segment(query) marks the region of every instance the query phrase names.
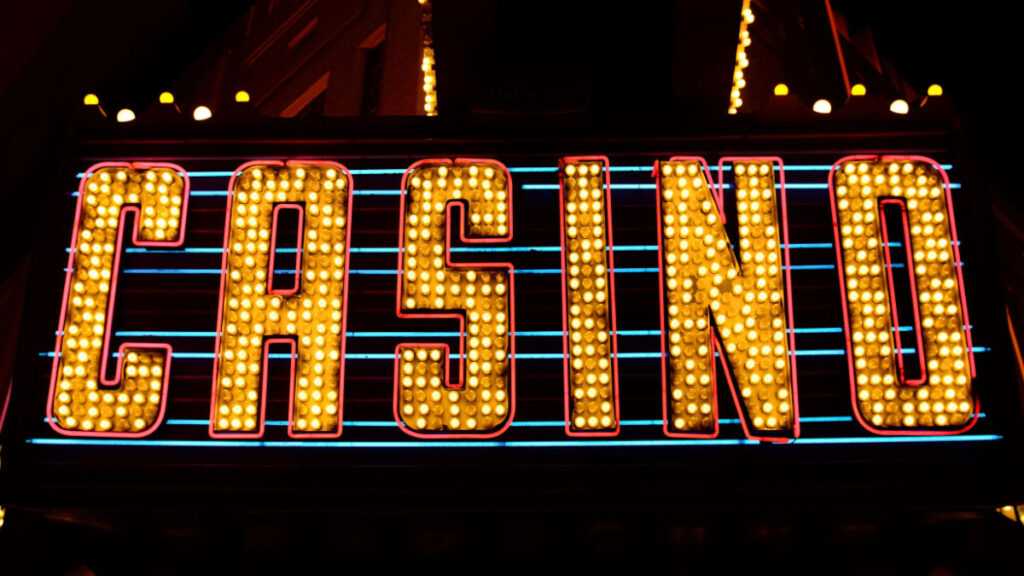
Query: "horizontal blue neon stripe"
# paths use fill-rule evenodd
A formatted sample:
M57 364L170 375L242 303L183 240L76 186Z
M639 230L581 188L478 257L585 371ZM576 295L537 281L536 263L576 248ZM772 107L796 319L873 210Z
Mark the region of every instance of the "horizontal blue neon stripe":
M391 189L372 190L362 189L357 189L353 191L353 196L401 196L401 190ZM189 197L227 197L229 193L225 190L190 190ZM70 193L70 197L78 197L78 192L74 191Z
M845 355L846 353L845 349L825 349L815 350L799 349L795 351L797 356L824 356ZM975 346L971 349L975 353L985 353L991 351L991 347ZM901 354L916 354L916 348L901 348Z
M247 447L284 448L493 448L501 447L516 448L603 447L654 447L699 446L760 445L760 441L743 439L713 439L599 440L519 441L408 441L376 442L328 441L249 441L227 440L155 440L109 439L45 438L29 438L26 443L40 445L84 445L138 447L183 447L236 448ZM1002 440L1002 435L965 435L943 436L817 438L792 440L789 444L886 444L962 442L981 442Z
M453 247L449 250L453 253L489 253L530 252L559 253L563 250L560 246L466 246L464 247ZM223 254L223 247L199 247L176 249L169 249L134 247L125 248L125 253L144 253L167 254L189 253L202 254ZM658 245L615 245L613 249L617 252L658 252ZM373 253L396 254L400 251L397 247L351 247L350 253ZM831 243L793 243L787 246L791 249L831 249L835 246ZM279 248L274 252L287 254L297 252L297 248ZM898 248L904 245L900 242L890 242L889 247ZM64 252L70 253L71 249L67 247Z
M346 337L361 338L392 338L417 337L458 337L460 333L453 331L411 331L368 331L346 332ZM197 338L212 338L216 336L216 332L212 331L118 331L113 334L117 337L129 338L134 337L174 337ZM786 331L801 334L842 333L843 327L819 327L815 328L797 328ZM516 331L516 337L563 337L563 331L549 330L547 331ZM620 336L657 336L661 335L661 330L621 330L616 332ZM899 330L903 332L913 332L913 327L900 325ZM54 335L59 335L61 331L57 331Z
M819 349L815 350L799 349L795 351L796 356L841 356L846 354L846 349ZM388 360L396 358L394 353L345 353L346 359L355 360ZM547 360L554 359L561 360L566 356L562 353L517 353L516 357L520 359ZM660 358L664 355L660 352L623 352L616 354L617 358L626 359ZM190 359L214 359L216 355L212 352L182 352L174 351L172 357ZM976 346L971 349L975 353L985 353L991 351L991 347ZM272 359L290 359L292 355L272 353L268 356ZM916 354L915 348L902 348L902 354ZM56 356L52 350L48 352L40 352L38 356L52 357ZM116 357L116 353L111 352L110 357Z
M406 169L352 169L348 171L353 175L400 175L405 173Z
M825 417L800 417L800 423L825 423L852 422L853 418L849 416L827 416ZM566 422L560 421L513 421L511 427L564 427ZM357 427L392 427L397 426L396 421L344 421L342 426ZM623 426L655 426L660 427L664 424L661 419L655 420L624 420L619 423ZM209 426L209 420L200 419L190 420L175 420L169 419L166 423L170 425L182 425ZM719 419L720 424L735 425L740 425L740 419ZM266 421L267 426L287 426L287 421Z
M372 190L362 189L355 189L352 196L402 196L402 190L388 189ZM628 184L612 183L612 190L652 190L656 189L656 184ZM828 184L810 183L791 183L786 185L786 188L791 190L802 189L827 190ZM208 190L191 190L189 194L193 197L228 197L228 191ZM556 184L524 184L520 187L524 190L558 190L560 186ZM961 183L950 183L950 189L961 189ZM77 197L79 192L74 191L68 194L72 197ZM733 185L725 184L722 188L731 189ZM781 189L781 184L776 184L776 189Z
M123 274L165 274L220 275L222 270L214 268L196 268L192 269L176 268L128 268L120 270ZM397 269L350 269L349 273L355 275L397 275ZM614 269L615 274L656 273L660 270L656 267L619 267ZM515 268L515 274L561 274L561 268ZM826 264L811 264L809 265L799 265L783 266L783 268L795 271L806 270L834 270L836 265ZM275 275L295 275L294 271L275 271ZM901 269L906 266L900 262L887 267L894 269ZM962 261L959 266L966 265ZM67 268L62 269L67 272Z
M786 188L792 190L800 189L817 190L828 190L828 183L787 183ZM613 182L611 186L612 190L625 190L629 189L640 190L654 190L658 186L655 184L622 184ZM522 184L522 190L559 190L560 184ZM960 189L962 186L958 183L950 183L950 189ZM727 189L732 189L732 184L723 184L722 188ZM781 183L776 183L775 188L780 190L782 187Z
M350 169L349 172L353 175L400 175L405 173L406 169ZM233 171L188 171L189 178L203 178L208 177L229 178L236 173ZM77 178L83 178L86 174L81 172L76 175Z
M610 172L640 172L653 173L653 164L649 165L637 166L619 166L613 165L608 168Z
M784 164L785 171L830 171L834 166L826 164L818 165L792 165ZM952 169L952 164L940 164L940 167L944 170L948 170ZM725 171L732 171L732 166L730 165L723 166ZM710 171L717 171L717 166L710 167Z
M801 423L844 423L853 422L853 416L824 416L812 417L804 416L799 419ZM396 427L397 423L391 419L381 421L343 421L343 427L366 427L387 428ZM513 421L511 427L542 427L561 428L565 426L565 421L550 420L548 421ZM164 424L175 426L198 426L207 427L211 421L207 419L167 419ZM663 426L663 420L659 419L653 420L624 420L620 422L621 426L652 426L659 427ZM288 421L276 420L268 420L265 424L270 427L284 427L288 425ZM724 418L719 420L720 425L739 425L741 420ZM982 419L986 418L986 413L979 413L978 417ZM44 417L43 422L48 422Z
M801 416L799 419L800 423L844 423L853 422L853 416ZM552 420L548 421L513 421L511 427L544 427L561 428L565 426L565 421ZM398 426L394 420L386 420L384 421L343 421L343 427L381 427L386 428ZM169 419L165 422L169 425L200 426L205 427L209 425L209 420L203 419ZM660 419L653 420L624 420L619 423L626 427L641 426L649 426L662 427L664 422ZM723 418L719 419L719 423L725 425L740 425L740 419ZM268 420L265 425L275 427L283 427L288 425L288 421ZM986 413L978 413L981 420L986 417Z
M453 253L491 253L530 252L559 253L563 250L560 246L466 246L464 247L453 247L449 250ZM223 254L223 247L193 247L177 249L169 249L134 247L127 247L125 253L188 254ZM616 252L658 252L658 245L615 245L612 249ZM397 247L351 247L350 253L373 253L396 254L400 251ZM832 249L834 245L830 243L792 243L787 246L791 249ZM279 248L274 252L281 253L297 253L297 248ZM890 242L889 247L903 247L901 242ZM70 253L70 246L64 252Z
M508 168L510 173L537 173L558 172L558 166L545 166L543 167L512 167Z
M350 173L354 175L371 175L404 174L407 169L350 169ZM191 178L216 177L229 178L236 172L230 171L189 171L187 175ZM800 165L784 165L785 171L828 171L832 169L832 165ZM546 166L542 167L517 167L509 168L509 172L557 172L558 166ZM653 171L653 164L640 166L610 166L609 170L613 172L618 171L649 172ZM945 170L950 170L953 166L947 163L940 166ZM83 178L86 174L81 172L76 174L76 178ZM710 170L714 172L718 170L717 166L710 166ZM724 166L725 171L732 171L732 166Z
M221 269L204 269L200 268L194 269L168 268L126 268L120 272L128 274L152 274L221 275ZM356 275L397 275L397 269L351 269L348 273ZM541 268L531 269L517 268L515 274L561 274L561 268ZM615 268L615 274L648 273L658 273L658 267L639 267L637 268ZM825 270L834 269L835 265L794 265L788 268L794 270ZM275 271L276 275L294 275L294 271ZM894 264L892 268L902 268L903 264Z
M220 269L175 269L131 268L120 271L125 274L185 274L208 275L213 274L220 275ZM393 276L398 274L398 270L390 269L354 269L348 271L348 274L359 274L369 276ZM788 266L788 270L836 270L836 264L796 264ZM615 274L655 274L658 270L647 265L647 268L615 268ZM561 269L554 268L528 269L515 269L515 274L562 274ZM294 276L295 272L291 271L273 273L276 275ZM904 268L902 263L894 263L891 268L898 269ZM782 266L782 270L786 270L786 266ZM66 273L69 269L63 269Z
M26 443L40 445L81 445L138 447L219 448L376 448L486 448L509 447L513 448L607 447L645 446L649 447L670 446L701 446L756 445L761 442L750 440L732 440L718 439L696 440L604 440L578 441L571 440L557 441L384 441L364 442L340 441L250 441L228 440L153 440L107 439L45 438L29 438Z
M396 422L392 420L382 421L343 421L343 427L367 427L388 428L397 426ZM560 428L565 426L565 422L552 420L550 421L513 421L511 427L549 427ZM849 416L830 416L828 417L800 417L800 423L819 423L852 422L853 418ZM207 427L210 421L206 419L167 419L164 424L175 426L198 426ZM619 423L623 426L655 426L660 427L664 424L662 419L655 420L624 420ZM288 421L276 420L269 420L264 423L270 427L284 427L288 425ZM740 419L719 419L720 424L735 425L740 424ZM48 422L44 417L43 421Z
M810 445L831 444L888 444L954 442L980 442L1001 440L1004 436L995 434L987 435L963 435L941 436L896 436L874 437L845 437L823 438L801 438L794 440L792 444Z

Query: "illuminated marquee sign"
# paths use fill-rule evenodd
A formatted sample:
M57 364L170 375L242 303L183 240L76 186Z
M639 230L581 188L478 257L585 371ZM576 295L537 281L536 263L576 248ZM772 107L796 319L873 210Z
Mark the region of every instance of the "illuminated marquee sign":
M633 170L636 189L655 191L654 209L633 209L627 226L655 231L656 242L648 246L616 246L614 162L603 156L563 157L554 165L532 169L553 178L530 189L558 192L555 213L535 215L558 220L558 242L542 248L515 247L516 227L537 228L536 222L513 220L513 205L529 201L513 183L514 172L496 159L428 159L412 162L400 178L397 243L371 250L397 253L397 269L378 272L396 285L392 310L367 304L371 290L352 292L353 232L375 214L352 208L363 176L339 163L321 160L251 161L233 170L226 191L202 190L204 196L226 196L222 247L206 250L221 257L217 309L207 317L210 352L179 352L177 345L157 337L111 345L118 308L121 255L127 250L188 250L190 197L198 194L186 169L173 163L105 162L92 166L81 176L45 417L58 436L142 439L168 426L167 407L175 395L177 363L190 354L209 355L208 432L213 439L261 439L267 425L272 345L287 345L289 391L283 427L296 440L336 439L344 433L347 380L353 362L379 353L353 352L348 319L355 310L409 326L382 360L393 362L391 382L375 384L391 392L392 427L423 441L502 438L515 422L525 386L531 398L562 393L564 434L586 442L620 435L623 423L645 418L661 427L663 438L718 438L723 419L716 374L721 369L744 435L753 441L790 442L801 437L799 323L795 322L791 229L796 219L787 203L786 167L780 157L724 157L713 172L702 157L666 156ZM838 290L829 295L840 302L852 401L847 406L865 432L880 435L955 435L969 430L981 415L975 389L976 367L949 179L943 166L927 157L903 156L846 156L820 174L835 236L818 241L835 249ZM622 330L622 275L614 260L632 252L652 252L642 285L658 303L658 329ZM660 412L635 413L619 399L635 382L623 377L622 363L640 357L660 362L660 399ZM561 354L517 350L517 327L523 324L522 283L529 283L532 297L560 301L561 317L532 314L530 337L561 337ZM548 274L491 259L470 263L455 252L475 250L479 253L554 252L561 263ZM518 381L517 362L554 356L561 362L562 389L543 389L529 380ZM439 342L413 328L418 322L443 319L459 328ZM635 335L659 340L658 352L623 351L623 340ZM293 269L280 270L287 236L294 240ZM288 215L297 216L295 231L283 232ZM114 356L118 363L110 379L107 364ZM157 325L138 335L158 335ZM909 306L897 301L909 290Z

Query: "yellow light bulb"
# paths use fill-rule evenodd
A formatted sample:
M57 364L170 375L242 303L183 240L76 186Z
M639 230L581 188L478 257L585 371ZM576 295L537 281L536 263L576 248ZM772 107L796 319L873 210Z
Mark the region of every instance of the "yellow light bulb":
M893 100L890 106L890 111L893 113L903 115L907 114L909 111L909 104L905 100L901 99Z
M199 121L204 121L210 119L212 116L212 111L206 106L201 106L195 107L193 114L194 120Z

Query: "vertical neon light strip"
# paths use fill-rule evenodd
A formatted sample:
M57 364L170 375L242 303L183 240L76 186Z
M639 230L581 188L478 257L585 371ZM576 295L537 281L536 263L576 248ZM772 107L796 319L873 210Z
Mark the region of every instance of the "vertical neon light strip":
M976 423L979 412L972 381L976 375L950 187L945 171L933 160L917 156L850 156L837 161L829 175L829 186L846 333L852 401L858 421L872 433L894 435L946 435L966 432ZM911 381L904 374L901 343L896 318L888 234L881 208L892 203L901 207L908 260L918 354L922 364L922 379Z
M421 49L421 59L423 102L423 111L426 116L437 116L436 73L434 69L435 64L432 37L432 6L430 0L418 0L422 7L421 24L421 34L422 38Z
M341 435L349 253L351 232L352 182L346 167L329 161L304 161L254 161L239 167L229 184L224 243L210 423L210 437L258 438L263 436L266 416L267 347L276 341L290 344L289 436L296 438L335 438ZM273 278L277 215L284 208L298 209L300 238L294 285L286 289L274 289Z
M449 348L442 344L401 344L396 347L394 417L403 431L417 438L490 438L500 435L511 425L515 410L514 270L511 264L477 263L451 263L452 207L461 203L465 227L458 226L463 243L506 243L512 239L512 186L507 167L493 160L460 159L452 160L423 160L412 165L403 177L402 192L397 314L403 318L442 317L460 320L459 381L448 376Z
M183 245L190 182L184 170L174 164L138 163L101 163L90 168L81 180L66 277L47 406L47 420L56 433L71 436L111 437L141 437L152 433L159 425L166 409L167 388L172 350L168 344L125 343L119 348L116 380L106 379L112 320L115 308L120 257L127 213L135 213L132 242L136 246L173 247Z
M751 39L748 26L754 22L754 15L750 6L750 0L743 0L741 15L741 19L732 86L730 94L730 104L728 114L736 114L743 103L741 96L746 83L744 71L749 65L746 52L746 48L750 45Z
M613 252L610 187L607 157L567 157L560 161L560 212L562 260L563 328L566 433L570 436L615 436L620 432Z
M664 427L667 436L688 438L715 437L719 434L715 350L721 360L745 435L752 439L783 442L800 434L792 322L784 168L780 158L725 158L719 165L720 182L714 191L705 161L698 157L676 157L655 166L657 180L660 262ZM722 192L724 162L733 162L739 230L740 257L738 262L726 232ZM773 163L778 163L781 188L776 194Z

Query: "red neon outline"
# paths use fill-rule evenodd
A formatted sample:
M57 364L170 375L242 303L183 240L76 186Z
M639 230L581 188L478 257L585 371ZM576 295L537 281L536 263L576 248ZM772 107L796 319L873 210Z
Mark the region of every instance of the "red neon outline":
M973 418L961 429L897 429L891 430L875 428L863 418L856 395L856 382L849 323L849 312L845 281L845 268L842 252L834 183L834 175L841 165L852 162L896 162L909 161L926 162L942 176L947 202L946 216L948 216L954 255L954 267L956 272L961 301L961 311L965 329L972 380L976 377L976 373L968 312L967 311L959 250L954 217L954 210L948 176L938 163L927 157L916 155L879 155L863 154L842 157L833 164L828 176L829 196L832 213L837 265L842 298L845 343L847 350L851 402L854 416L863 428L877 435L890 436L946 436L966 433L977 423L980 413L980 404L972 383L971 391L974 397ZM916 270L911 283L916 284ZM919 306L915 300L914 307Z
M0 432L2 432L4 424L12 393L13 383L13 377L9 381L2 409L0 409Z
M293 295L297 294L301 285L300 281L301 269L301 256L304 252L303 247L306 240L304 234L304 219L305 207L297 203L282 203L274 205L271 228L270 260L268 266L268 280L267 295ZM279 212L284 208L297 210L299 215L298 220L298 241L296 247L295 276L293 280L293 286L289 288L273 289L273 283L277 238ZM346 227L349 218L346 214Z
M210 410L209 434L211 438L232 438L255 439L263 437L266 421L268 345L283 342L291 344L289 379L289 401L287 435L294 439L333 439L341 436L343 429L344 390L345 378L345 358L349 278L349 268L352 227L352 214L354 183L348 169L340 163L316 158L282 160L250 160L236 168L229 182L225 216L225 236L221 272ZM258 417L258 432L216 431L214 425L216 415L218 384L218 374L225 291L225 281L230 244L232 211L236 179L246 170L254 166L281 166L318 167L330 166L344 173L346 178L347 193L345 245L339 353L338 420L337 432L298 432L293 429L293 421L295 397L295 372L297 344L292 335L263 336L263 364L260 387L260 411ZM296 289L292 292L272 292L273 260L268 265L269 271L267 280L268 294L291 295L298 293L305 244L304 227L304 217L305 207L295 202L285 202L279 206L300 207L299 230L303 240L297 245L296 266ZM276 205L272 224L272 248L276 243L276 216L278 207Z
M80 180L71 245L68 260L48 395L46 419L51 428L60 435L78 437L123 438L138 438L147 436L159 428L166 412L171 361L174 349L168 344L124 342L119 348L117 362L117 371L114 379L107 379L110 336L120 268L120 261L127 214L131 212L136 215L132 231L132 244L141 247L180 247L184 242L187 221L190 184L187 172L177 164L158 162L100 162L88 168ZM120 377L125 350L129 348L146 349L163 348L165 352L159 414L151 426L137 432L112 432L66 430L57 424L53 409L62 342L69 299L70 288L75 270L74 264L86 183L93 173L105 168L121 168L135 171L156 168L167 168L181 175L183 187L179 233L177 240L140 240L139 236L142 225L142 216L138 205L122 203L120 209L114 260L108 297L100 370L97 380L99 386L117 387L121 385Z
M616 312L616 299L613 255L614 251L611 201L612 191L610 179L610 159L606 156L570 156L559 159L559 232L561 252L560 258L562 303L563 347L563 365L565 432L569 437L614 437L620 435L621 425L617 337ZM569 380L570 370L569 366L568 285L566 276L565 215L565 175L563 169L566 164L596 162L601 162L606 189L604 201L607 238L606 245L607 263L607 271L609 279L609 310L611 334L611 360L613 395L615 407L615 429L592 431L572 431L571 406L573 402Z
M743 432L747 439L780 443L787 443L799 437L800 429L795 338L794 334L788 227L788 210L786 202L785 171L782 159L774 156L734 157L721 157L718 166L719 176L717 186L711 177L708 165L702 156L673 156L667 162L699 162L703 168L705 181L715 202L723 225L727 219L724 209L724 172L723 167L726 162L770 162L778 164L780 190L778 196L781 215L782 250L784 269L784 297L787 314L792 396L793 437L764 436L751 434L747 421L749 415L737 395L731 369L718 335L717 325L707 310L711 343L718 354L718 362L723 368L729 389L735 404ZM720 415L718 409L717 371L715 362L712 356L711 378L714 430L711 434L696 432L676 432L669 429L669 413L668 376L665 322L665 292L662 264L663 260L661 190L661 178L660 163L656 161L654 167L656 182L656 207L658 222L659 305L661 329L662 398L663 430L666 436L676 438L716 438L720 432ZM742 266L739 257L736 265Z
M829 20L833 39L844 83L847 99L850 95L851 88L850 86L849 75L846 64L835 16L829 0L824 1L825 6Z
M403 175L401 184L400 219L396 298L396 315L403 319L442 318L459 319L460 326L459 380L453 383L451 377L449 347L443 343L400 343L396 346L395 377L393 399L393 416L400 429L405 433L419 439L471 438L484 439L497 437L506 431L514 420L516 405L515 382L515 309L514 266L510 263L497 263L491 262L477 263L463 262L455 263L451 261L452 208L457 203L463 206L458 228L461 242L472 244L508 243L513 238L513 187L510 173L504 164L492 159L458 158L453 159L444 158L419 160L410 165ZM464 359L466 338L465 315L460 313L448 313L427 311L402 313L402 285L404 277L404 235L407 191L407 180L417 168L430 164L449 166L475 163L488 164L503 171L506 177L508 201L507 208L509 215L506 236L466 237L469 200L449 198L445 199L445 268L464 269L478 267L495 269L507 266L509 282L508 292L509 300L509 383L508 392L510 407L503 425L492 432L421 432L410 429L402 420L399 410L400 379L398 373L399 358L402 348L442 347L446 379L442 387L447 390L459 390L463 389Z
M900 381L908 386L917 387L926 382L927 374L924 358L924 347L918 305L918 296L916 288L916 273L911 277L910 286L911 297L913 303L914 329L918 353L919 366L921 377L914 380L907 380L905 376L905 370L899 321L897 312L893 273L891 265L892 261L886 220L883 212L884 206L890 204L895 205L900 208L903 231L903 242L906 250L908 266L914 267L907 211L904 199L887 198L878 202L882 236L887 281L889 289L891 312L890 316L895 330L896 359Z

